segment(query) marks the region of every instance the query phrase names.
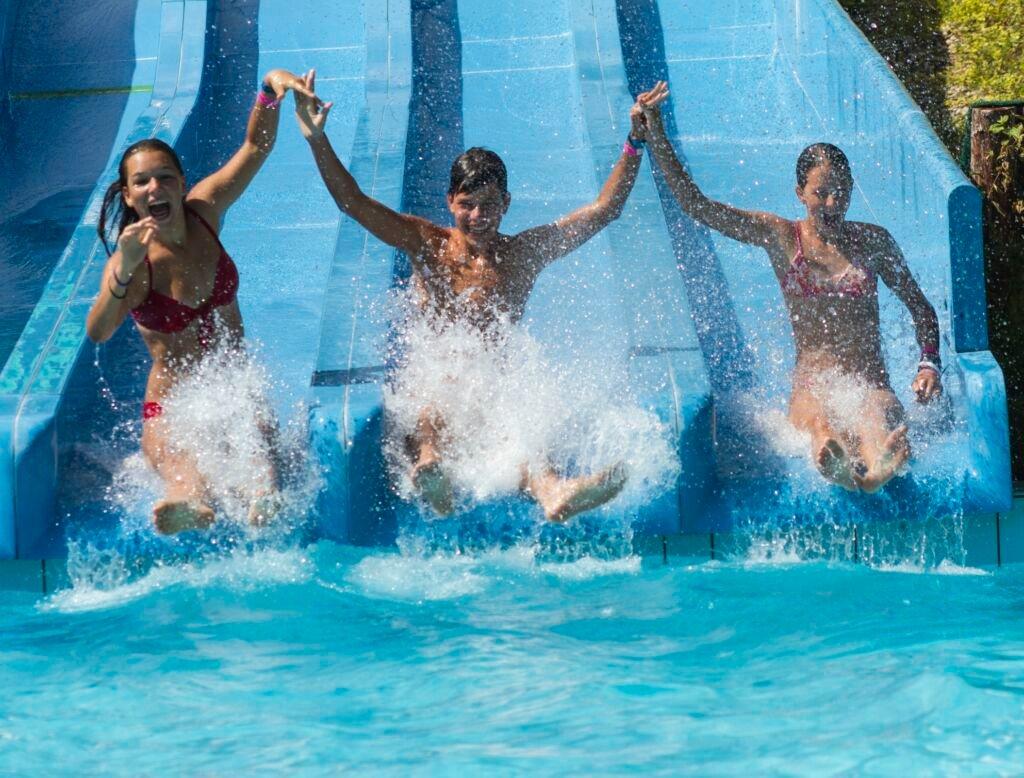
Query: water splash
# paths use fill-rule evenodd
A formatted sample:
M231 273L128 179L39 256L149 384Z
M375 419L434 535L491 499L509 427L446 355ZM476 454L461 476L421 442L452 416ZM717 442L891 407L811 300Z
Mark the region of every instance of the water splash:
M525 466L534 472L549 467L566 476L596 473L621 463L630 474L623 492L607 508L618 513L643 504L675 483L680 468L667 425L652 409L644 408L629 387L627 361L598 364L583 357L555 363L546 348L521 327L511 325L507 317L495 316L495 324L482 328L470 323L406 315L397 347L402 353L384 396L389 422L388 449L400 495L410 500L413 496L409 473L410 456L407 445L425 408L443 422L443 462L461 496L463 510L519 492Z
M254 546L239 548L228 554L213 552L195 557L184 556L153 560L126 554L117 549L72 542L68 546L67 569L70 586L58 591L40 603L40 609L67 613L115 609L171 588L206 589L220 587L238 591L250 591L264 587L301 583L312 577L313 564L303 549Z
M218 518L208 535L211 544L223 547L235 544L253 533L247 515L254 498L273 490L273 471L279 476L282 507L272 525L258 533L282 538L304 525L321 484L320 469L307 454L306 409L298 405L292 417L279 426L268 398L275 387L266 369L256 357L230 349L207 354L174 388L163 401L161 423L166 425L168 448L192 459L206 486L208 499ZM104 497L104 512L117 517L119 532L114 541L124 547L128 541L156 541L151 522L152 505L164 492L164 484L138 447L140 423L136 419L114 428L111 439L94 446L99 463L111 473ZM164 538L162 545L179 543L179 538Z

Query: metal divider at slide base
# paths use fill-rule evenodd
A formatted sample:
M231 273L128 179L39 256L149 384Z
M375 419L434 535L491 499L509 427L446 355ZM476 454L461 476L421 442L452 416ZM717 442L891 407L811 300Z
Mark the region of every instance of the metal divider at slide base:
M57 530L56 504L58 447L56 417L70 376L84 351L86 340L84 331L85 317L98 285L106 254L95 237L95 227L104 189L116 176L120 151L115 149L69 241L0 376L0 558L36 558L55 551L48 547ZM131 122L124 145L152 135L173 144L192 106L200 81L204 52L206 13L206 0L162 0L157 29L136 29L136 35L159 37L156 66L149 103Z

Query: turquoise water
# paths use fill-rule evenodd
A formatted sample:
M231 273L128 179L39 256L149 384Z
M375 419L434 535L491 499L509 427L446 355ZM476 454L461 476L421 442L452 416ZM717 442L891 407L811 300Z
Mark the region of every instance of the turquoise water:
M332 773L338 768L387 774L487 773L834 774L1018 774L1024 755L1024 566L986 572L948 563L929 570L907 564L878 568L850 563L742 558L667 566L634 556L549 563L528 548L436 556L360 550L323 543L311 547L255 550L132 571L115 556L73 561L74 585L43 599L0 593L0 770L122 774L271 772Z

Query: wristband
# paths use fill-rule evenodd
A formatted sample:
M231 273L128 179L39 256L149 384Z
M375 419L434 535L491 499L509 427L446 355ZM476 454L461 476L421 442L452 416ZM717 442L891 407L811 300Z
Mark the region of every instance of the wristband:
M121 295L117 295L110 286L108 283L108 291L112 297L119 300L123 300L127 295L127 290Z
M642 150L632 145L629 139L623 144L623 151L627 156L634 157L640 157L642 154Z
M633 146L636 150L642 150L646 145L646 141L642 139L635 137L630 132L627 136L626 142Z
M277 109L282 101L265 92L265 86L257 93L256 104L271 109Z
M133 274L129 275L126 281L122 281L119 277L115 269L111 267L111 271L116 284L121 287L127 287L131 282L133 278Z
M929 360L922 359L918 364L918 371L927 370L933 371L937 376L941 376L941 371L939 367L936 363Z

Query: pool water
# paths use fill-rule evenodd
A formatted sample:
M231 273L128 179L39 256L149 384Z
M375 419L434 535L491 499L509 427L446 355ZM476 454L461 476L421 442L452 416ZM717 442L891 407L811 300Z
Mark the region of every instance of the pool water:
M10 592L0 595L0 771L138 774L364 771L380 774L490 773L830 774L1018 773L1024 758L1024 566L985 572L946 562L930 569L759 557L671 564L635 556L548 563L529 546L436 556L321 544L304 547L255 548L135 570L111 553L71 560L72 585L41 600Z

